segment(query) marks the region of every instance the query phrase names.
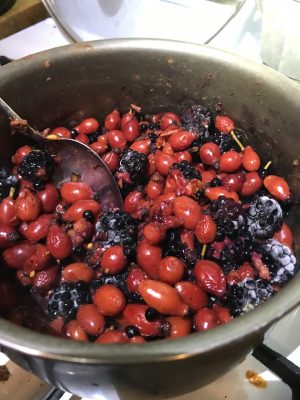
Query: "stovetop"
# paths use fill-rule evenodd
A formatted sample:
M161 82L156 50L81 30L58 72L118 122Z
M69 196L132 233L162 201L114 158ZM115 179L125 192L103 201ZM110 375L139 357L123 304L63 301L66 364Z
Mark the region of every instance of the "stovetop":
M300 347L299 343L300 319L300 307L289 314L272 328L263 345L255 351L254 355L250 355L238 366L216 381L192 393L177 397L176 400L197 400L202 399L219 400L300 400ZM23 370L7 358L4 354L0 353L0 370L5 365L9 374L7 380L1 381L0 373L0 400L78 400L78 397L68 393L64 393L33 375ZM69 40L60 32L52 18L48 18L41 22L0 41L0 55L14 59L46 49L68 44ZM259 41L261 29L261 23L257 15L253 15L251 25L236 42L227 43L226 49L235 51L257 62L261 62L259 55ZM218 37L210 43L217 47L225 47ZM124 394L116 394L115 400L131 400ZM110 400L101 395L101 387L96 398L103 400ZM153 400L152 396L143 400Z

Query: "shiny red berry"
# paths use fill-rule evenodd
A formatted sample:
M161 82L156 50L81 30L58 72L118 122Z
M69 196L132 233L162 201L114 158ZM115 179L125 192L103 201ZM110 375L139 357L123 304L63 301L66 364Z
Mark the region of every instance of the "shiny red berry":
M94 274L93 269L83 262L78 262L67 265L63 270L62 273L62 277L64 281L69 282L74 282L83 281L87 283L91 282L94 276Z
M97 309L93 304L85 304L80 306L77 312L77 316L76 317L77 321L83 330L89 335L94 336L98 336L104 331L105 327L105 320L103 316Z
M166 283L158 281L152 280L144 280L139 285L139 292L142 297L147 304L151 307L155 308L159 312L163 314L183 316L187 314L188 310L188 306L182 302L178 293L173 287Z
M241 154L233 150L231 150L224 153L220 156L220 171L225 172L234 172L238 170L241 166L242 162Z
M168 257L163 258L160 262L158 270L160 280L171 285L175 284L181 280L184 274L185 265L176 257L170 256L166 256Z
M108 284L106 284L97 289L94 294L93 298L93 302L97 308L103 315L108 316L113 316L119 314L125 307L126 303L126 299L122 291L118 287Z
M204 331L213 328L218 325L218 316L216 312L213 309L203 308L196 313L194 317L194 323L196 331Z
M184 303L187 304L192 311L196 311L207 306L208 302L208 297L205 291L198 285L192 282L188 281L181 281L176 284L175 287Z
M196 201L191 198L187 196L180 196L175 198L173 202L174 208L174 212L176 216L176 217L181 218L184 222L184 226L188 229L194 229L197 222L201 215L201 209L199 205Z
M200 243L205 244L213 242L215 239L217 231L217 227L214 221L210 215L203 214L199 218L195 227L195 234L197 238Z
M72 251L72 243L70 238L67 234L62 228L57 225L52 225L49 230L47 237L46 244L48 250L55 259L61 260L68 257Z
M101 267L104 273L111 274L116 274L120 272L125 268L127 264L127 260L125 255L123 246L115 245L105 250L102 256L101 263Z
M215 120L215 127L221 132L226 133L230 133L235 127L233 122L229 117L222 115L224 116L217 116Z
M222 296L226 291L226 279L224 273L218 264L212 261L208 260L201 260L196 263L194 270L194 273L196 280L201 287L206 291L216 296Z
M200 157L203 163L207 165L215 166L219 161L221 154L221 153L220 149L218 145L212 142L207 142L209 143L206 143L201 146L199 151Z
M264 179L263 183L264 185L271 195L280 200L283 201L287 200L290 196L290 189L288 183L282 178L278 176L274 175L269 175Z

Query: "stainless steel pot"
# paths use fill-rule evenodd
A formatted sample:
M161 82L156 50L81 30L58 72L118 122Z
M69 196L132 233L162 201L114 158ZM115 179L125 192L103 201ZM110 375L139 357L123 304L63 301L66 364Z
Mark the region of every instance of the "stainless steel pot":
M100 117L116 106L125 111L130 103L140 104L149 112L163 110L179 110L183 101L189 99L212 105L220 101L241 128L247 131L266 158L272 160L281 174L287 176L294 191L296 202L300 197L300 179L299 166L293 165L293 160L300 158L300 90L297 85L278 73L265 67L248 62L233 55L210 48L185 43L153 40L115 40L76 44L29 56L0 69L0 95L34 125L41 129L92 115ZM17 363L58 387L81 396L92 397L99 392L111 399L120 391L131 399L160 394L158 398L191 391L212 381L243 360L262 339L269 327L300 302L299 286L300 278L299 273L286 287L271 300L230 323L207 332L194 334L178 340L167 340L140 345L97 345L73 342L38 334L1 319L0 340L4 352ZM0 118L0 152L2 160L7 161L11 150L7 138L10 130L4 118ZM289 221L295 232L298 251L300 242L299 207L295 206Z

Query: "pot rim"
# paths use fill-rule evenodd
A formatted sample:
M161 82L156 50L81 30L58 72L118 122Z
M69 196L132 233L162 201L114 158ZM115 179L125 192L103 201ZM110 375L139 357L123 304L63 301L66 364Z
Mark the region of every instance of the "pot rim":
M229 323L205 332L194 333L184 338L159 341L132 346L125 344L111 344L104 346L87 343L72 341L38 333L0 318L0 342L2 346L30 355L44 358L64 361L97 364L122 364L166 361L183 359L216 350L233 342L237 343L257 333L266 331L271 325L300 303L299 285L300 277L299 272L276 296L246 314L235 319ZM246 69L248 73L252 73L254 78L260 76L264 83L273 87L286 96L288 91L292 90L294 94L293 100L300 104L300 89L298 85L279 73L265 66L249 61L231 53L210 47L201 45L175 41L155 39L113 39L71 44L25 57L1 68L0 74L6 79L15 72L20 74L20 70L36 65L57 61L66 57L66 50L73 56L80 56L88 51L98 51L122 52L128 50L163 50L169 53L191 54L219 62L232 68Z

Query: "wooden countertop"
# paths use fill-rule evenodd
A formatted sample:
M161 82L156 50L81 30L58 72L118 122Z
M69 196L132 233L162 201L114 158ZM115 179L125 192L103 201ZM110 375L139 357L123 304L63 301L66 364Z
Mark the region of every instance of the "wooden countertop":
M11 9L10 9L0 17L0 40L27 27L36 23L44 19L48 16L47 12L41 0L17 0Z

